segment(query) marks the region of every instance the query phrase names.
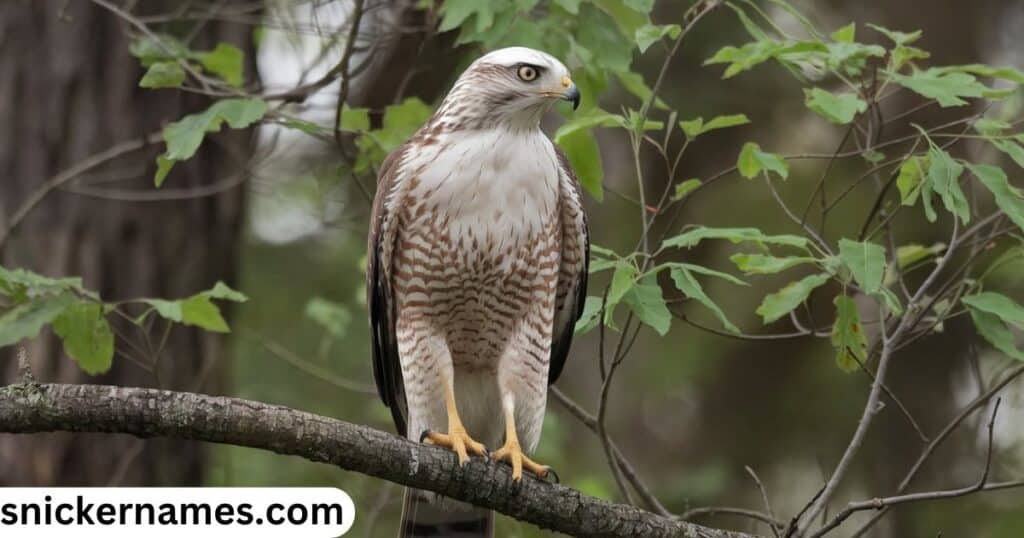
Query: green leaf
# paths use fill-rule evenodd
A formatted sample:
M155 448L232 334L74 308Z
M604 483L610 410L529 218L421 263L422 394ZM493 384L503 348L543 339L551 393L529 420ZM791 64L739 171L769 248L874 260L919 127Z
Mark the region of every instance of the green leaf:
M972 320L980 335L995 348L1010 357L1015 359L1024 361L1024 353L1016 347L1016 339L1012 331L1003 324L998 316L971 308L969 309Z
M649 274L640 279L635 285L630 287L622 298L622 302L630 306L631 310L639 317L642 322L651 327L661 336L667 335L671 322L671 314L668 309L655 275Z
M738 253L731 256L730 259L738 268L746 274L775 274L801 264L811 263L815 263L817 259L810 257L778 257L769 255L742 253Z
M898 267L904 269L918 262L938 254L945 250L946 245L942 243L936 243L929 247L918 244L913 244L903 245L897 248L896 255Z
M381 130L375 131L377 139L385 151L390 152L402 144L410 136L423 125L433 112L432 108L419 99L414 97L405 99L401 104L386 106Z
M778 41L770 40L758 40L744 45L738 48L733 46L727 46L717 51L715 55L705 61L703 65L710 65L722 63L729 64L721 78L725 79L730 78L741 72L748 70L776 56L784 45Z
M961 302L973 309L995 315L1004 322L1020 329L1024 329L1024 307L1004 295L992 292L984 292L969 296L961 298Z
M928 159L924 156L913 156L902 163L897 180L897 187L899 191L901 199L901 204L909 206L914 205L921 190L921 184L928 166Z
M592 53L588 68L603 69L615 72L629 72L633 56L634 41L637 29L650 22L648 17L622 5L621 0L595 0L594 2L581 4L580 15L573 20L575 29L574 36L579 45Z
M759 41L770 40L769 35L756 23L750 18L742 8L731 2L726 2L726 5L734 11L747 33L754 39Z
M232 87L241 87L243 80L243 74L244 54L242 50L232 45L225 43L220 43L211 51L199 53L196 57L205 70L218 76Z
M16 305L0 315L0 347L11 345L25 339L34 338L43 326L50 322L64 311L75 299L71 294L67 293L41 296Z
M162 61L150 65L148 69L140 81L139 86L145 88L171 88L180 86L185 81L185 73L180 64L176 61Z
M1018 360L1024 360L1024 353L1016 347L1016 337L1007 325L1011 325L1019 329L1024 328L1024 308L1013 300L1003 295L991 292L983 292L975 295L963 297L960 301L968 307L975 325L981 335L997 349Z
M897 45L892 49L891 56L892 70L898 71L907 64L915 60L922 59L926 59L930 57L930 53L919 48L902 45Z
M894 73L887 73L891 79L901 85L927 98L936 100L941 107L960 106L968 104L963 98L974 98L983 97L988 88L982 84L969 74L957 72L943 72L934 68L922 71L916 71L910 76Z
M351 320L351 313L344 305L330 301L321 297L314 297L307 302L305 309L305 316L314 321L336 338L340 338L344 337Z
M554 0L554 4L558 5L569 13L574 15L578 13L581 0Z
M867 26L883 34L897 45L906 45L916 41L922 36L922 31L920 30L908 33L890 30L874 24L868 23Z
M688 298L697 301L710 310L711 310L727 330L733 333L740 333L739 329L733 324L729 320L719 306L708 297L699 283L693 275L688 266L684 264L672 264L670 267L670 275L674 282L677 289L681 292Z
M645 14L649 14L653 9L654 4L656 0L623 0L623 3L635 11Z
M173 167L176 161L169 159L162 155L158 155L156 161L157 169L154 178L155 187L160 188L166 179L167 176Z
M850 43L854 42L856 29L856 23L853 22L833 32L829 37L834 41L842 43Z
M688 139L693 139L702 134L710 131L742 125L751 123L745 114L735 114L716 117L705 124L703 118L699 117L693 120L678 122Z
M446 32L462 26L469 19L475 16L477 20L477 28L483 30L490 26L494 18L493 5L489 2L479 2L475 0L448 0L440 5L441 21L438 28L439 32Z
M670 201L676 202L680 200L701 186L702 182L698 179L695 178L689 179L677 184Z
M889 311L894 315L900 315L903 311L903 307L898 298L890 289L882 287L874 296L881 299Z
M202 294L198 294L180 302L181 315L183 323L199 327L212 332L226 333L231 332L219 309L211 300L209 296Z
M62 339L64 350L79 366L82 370L91 375L106 372L111 366L114 353L114 336L100 304L86 301L78 301L68 306L52 323L54 332Z
M248 301L248 297L242 293L233 289L221 281L218 281L212 289L200 293L210 298L242 303Z
M662 248L691 248L705 239L726 239L735 244L742 242L751 242L759 244L771 244L789 246L805 249L808 247L808 240L800 236L784 234L780 235L767 235L755 228L721 228L697 227L667 239L662 243Z
M1010 184L1004 171L996 166L981 164L968 164L969 169L994 196L997 206L1020 228L1024 231L1024 192Z
M168 124L163 131L163 136L167 145L166 160L186 160L194 154L201 144L206 133L219 131L225 121L233 129L242 129L262 119L267 109L267 103L261 99L252 99L232 98L219 101L203 112L185 116L179 121Z
M882 246L867 241L863 242L852 241L844 238L839 240L839 258L851 271L860 288L866 293L873 294L881 289L886 266L885 251Z
M73 291L79 294L99 299L95 293L85 290L80 277L60 278L49 278L24 269L6 269L0 265L0 295L10 296L15 303L21 303L33 298Z
M167 148L165 159L174 161L181 160L186 160L196 153L203 140L210 124L210 116L205 112L198 114L188 115L177 121L167 125L162 132Z
M134 56L139 59L144 67L149 67L158 62L187 59L193 54L184 43L173 36L166 34L154 34L150 36L144 36L132 42L128 51Z
M600 150L595 139L586 130L579 130L561 137L559 145L571 164L583 188L599 202L603 201L603 170Z
M360 132L366 131L370 130L369 108L351 108L346 105L341 110L340 126L342 130L353 132Z
M160 299L142 299L142 302L153 307L160 316L168 320L180 323L183 321L183 317L181 301L175 301Z
M602 297L588 296L585 301L583 310L574 327L574 333L581 334L588 332L597 326L600 321L600 317L602 302Z
M831 335L831 341L837 352L836 361L839 368L846 372L856 371L867 359L867 344L856 303L853 299L845 295L839 295L833 300L836 307L836 318Z
M688 271L705 275L719 278L741 286L749 286L748 283L730 274L699 265L675 262L671 262L663 265L662 267L681 267Z
M642 75L632 72L615 72L616 78L626 91L633 95L642 102L646 103L651 97L653 92L643 79ZM656 97L654 103L654 107L665 110L669 108L667 104L660 98Z
M885 159L885 154L876 150L871 149L864 152L861 156L867 161L872 164L876 165Z
M793 41L781 42L769 39L760 39L739 47L727 46L721 49L711 58L705 61L705 65L725 63L729 64L722 78L729 78L739 73L750 69L770 59L777 59L785 65L791 67L800 62L815 60L819 61L828 54L828 47L820 41Z
M207 128L208 132L217 132L221 127L221 119L234 129L244 129L263 118L267 110L267 103L261 99L255 98L247 99L233 98L219 101L212 106L207 111L210 115L210 121Z
M749 142L743 146L737 162L737 166L739 171L742 176L748 179L753 178L764 170L772 171L785 180L788 176L788 165L784 158L779 155L762 151L757 143Z
M176 300L154 299L142 299L141 302L149 305L162 317L171 321L197 326L215 332L230 332L228 327L217 306L213 303L211 299L225 300L235 302L245 302L249 299L243 294L231 288L219 280L212 289L203 291L184 299Z
M638 134L642 134L644 131L655 130L660 130L664 127L664 123L660 121L648 119L638 111L633 109L627 109L626 114L626 128Z
M825 62L827 67L834 70L841 71L854 76L859 75L867 65L867 59L871 57L884 57L887 51L881 46L850 42L835 42L827 44L828 55Z
M947 72L951 71L971 73L979 76L1005 80L1019 84L1024 84L1024 73L1012 67L996 67L983 64L971 64L967 65L938 67L939 70Z
M616 266L608 292L606 302L606 313L614 308L621 300L630 288L634 286L639 276L639 272L633 264L621 260Z
M635 31L635 40L641 54L643 54L653 43L662 40L666 35L673 39L678 37L681 31L681 27L676 24L657 25L651 24L646 24Z
M957 216L966 224L970 219L970 209L966 198L959 184L959 179L963 172L964 167L947 153L933 143L929 153L930 164L928 174L929 183L934 192L940 195L944 205L949 212Z
M575 116L570 120L565 123L557 130L553 139L556 144L560 144L565 137L573 134L579 131L586 131L598 127L618 127L627 128L627 124L626 120L623 116L607 112L596 107L590 109L586 112Z
M319 125L319 124L297 118L286 117L282 119L281 124L287 127L298 130L305 133L314 135L319 134L326 134L330 131L329 127Z
M790 283L777 292L766 296L755 312L762 317L765 324L775 321L791 312L806 300L813 290L825 284L830 279L828 274L822 273L808 276L798 281Z
M816 87L809 90L805 88L805 103L808 108L824 117L830 122L841 125L850 123L859 114L867 110L867 104L856 95L852 93L845 93L838 96Z
M1019 167L1024 167L1024 148L1014 140L1001 139L994 139L990 141L994 147L1007 154Z

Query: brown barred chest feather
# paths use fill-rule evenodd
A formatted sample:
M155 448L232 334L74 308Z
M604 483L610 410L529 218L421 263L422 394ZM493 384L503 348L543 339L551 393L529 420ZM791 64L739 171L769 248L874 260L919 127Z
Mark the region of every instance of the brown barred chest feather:
M456 370L497 372L499 362L511 345L525 360L526 366L538 374L529 377L543 380L546 376L551 339L556 290L561 260L561 222L554 213L543 219L544 228L482 226L464 228L454 237L448 216L422 198L404 207L398 217L401 221L395 252L395 288L400 338L414 338L418 335L436 334L443 337Z

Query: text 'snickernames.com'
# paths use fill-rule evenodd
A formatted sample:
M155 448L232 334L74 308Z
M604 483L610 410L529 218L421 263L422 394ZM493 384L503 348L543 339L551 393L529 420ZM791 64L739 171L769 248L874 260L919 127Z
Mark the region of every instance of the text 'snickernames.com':
M0 537L45 536L50 531L85 538L94 536L108 538L126 537L139 538L183 537L192 538L272 537L323 538L340 536L352 527L355 514L354 502L346 493L337 488L1 488L0 493Z

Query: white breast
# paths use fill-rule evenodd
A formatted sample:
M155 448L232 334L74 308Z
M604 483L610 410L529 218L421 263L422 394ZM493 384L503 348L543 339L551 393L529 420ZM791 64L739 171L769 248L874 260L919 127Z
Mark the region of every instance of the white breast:
M467 237L485 235L513 240L534 235L541 231L557 205L558 181L557 159L550 141L540 130L516 131L496 128L487 130L460 131L441 138L407 163L406 170L420 170L415 188L408 194L449 218L449 232L452 238L460 241Z

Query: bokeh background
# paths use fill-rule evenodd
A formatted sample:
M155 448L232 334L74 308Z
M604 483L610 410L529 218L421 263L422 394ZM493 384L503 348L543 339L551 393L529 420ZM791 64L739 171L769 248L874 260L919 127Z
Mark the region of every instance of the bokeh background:
M109 300L139 296L185 296L223 278L251 298L231 311L232 334L225 338L176 329L156 375L120 358L115 369L100 378L84 378L69 361L46 359L60 353L46 337L30 345L38 379L101 382L197 390L268 401L391 431L391 419L374 390L362 283L369 203L344 170L345 157L334 142L268 123L251 130L219 134L173 176L163 191L147 190L153 153L93 170L40 205L3 252L3 262L53 275L78 274ZM672 512L715 505L761 508L760 495L745 466L758 472L778 514L791 515L820 487L849 441L871 383L866 375L838 370L829 340L744 341L711 334L677 321L666 338L644 329L611 388L608 430L644 481ZM204 104L202 97L172 90L142 91L134 86L142 70L130 55L124 20L85 0L2 0L0 11L0 203L7 216L41 180L129 136L142 136ZM240 448L92 436L49 435L26 438L0 437L0 484L84 484L331 485L348 490L359 509L352 536L393 536L403 491L393 484L294 458ZM660 96L684 118L745 112L753 124L698 139L681 162L685 177L707 177L733 164L740 146L750 139L781 153L832 152L844 133L805 110L799 84L780 68L762 68L728 80L702 62L723 46L748 40L733 14L722 8L697 25L672 63ZM114 2L156 26L169 18L200 47L227 40L246 51L247 73L268 92L285 91L323 76L340 58L350 1L160 2ZM1016 0L825 0L793 2L823 29L870 22L905 31L921 29L934 64L1024 65L1024 4ZM978 393L978 382L1002 373L1010 360L977 341L963 316L899 354L888 383L931 435ZM350 89L349 102L375 110L410 95L433 105L479 48L456 45L454 33L438 34L429 12L389 6L371 14L402 27L376 55ZM1024 535L1024 494L1008 491L895 508L869 535L886 537L937 536L1005 537ZM557 468L564 483L601 498L620 499L598 438L552 400L537 458ZM620 251L631 251L638 237L632 157L624 133L598 131L607 192L604 202L587 201L594 242ZM879 417L840 497L862 499L890 493L924 446L901 414L887 409ZM762 187L732 176L702 191L684 207L681 222L720 226L756 226L770 232L797 232ZM916 489L960 487L975 481L983 466L985 411L972 416L928 463ZM995 475L1004 480L1022 476L1022 391L1013 383L1005 390L996 430ZM748 289L717 281L705 289L747 333L787 332L788 321L764 329L754 311L763 296L787 282L779 278L760 278ZM593 412L599 393L596 331L578 339L558 387ZM854 191L824 231L830 239L856 233L873 193ZM296 116L314 122L332 122L339 88L333 83L293 108ZM801 202L820 171L820 163L800 164L780 189ZM686 253L686 261L724 269L733 246L710 242ZM909 219L897 222L903 237L925 243L943 240L939 230ZM710 525L766 533L767 527L727 514L696 519ZM687 2L657 1L653 20L678 23ZM633 65L652 82L666 52L656 47ZM502 517L498 536L543 536L547 533ZM600 97L606 111L637 102L614 84ZM915 122L930 126L955 116L934 107L917 112ZM665 172L650 154L646 180L659 193ZM839 162L834 174L839 184L860 172ZM713 326L713 319L694 305L683 305L686 314ZM782 24L794 23L776 4L762 6ZM1007 286L1018 285L1019 274L1009 267L1001 277ZM909 95L888 103L895 111L915 104ZM598 294L608 276L600 274L591 284ZM555 112L545 123L550 129L562 121Z

